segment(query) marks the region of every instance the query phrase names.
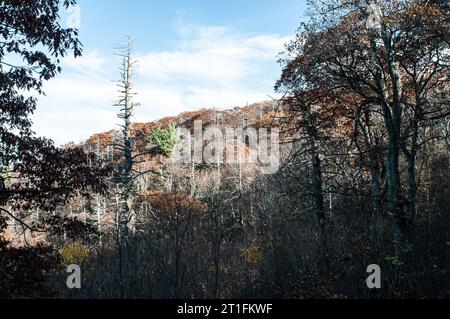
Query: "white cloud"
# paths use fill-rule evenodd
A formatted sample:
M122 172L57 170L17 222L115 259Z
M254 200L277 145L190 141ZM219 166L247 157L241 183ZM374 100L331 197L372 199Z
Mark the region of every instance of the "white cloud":
M105 60L97 50L86 53L81 57L75 58L73 56L69 56L64 59L63 64L64 66L68 66L73 68L79 71L85 71L90 70L95 71L99 71L105 63Z
M155 52L141 52L136 55L138 66L135 82L135 89L138 94L134 100L142 105L136 109L135 121L146 122L166 116L176 115L185 111L206 107L224 108L238 106L267 99L272 92L273 84L279 74L275 58L289 38L277 35L243 35L222 27L206 27L183 24L178 21L175 25L179 39L177 47L173 51ZM115 128L118 121L115 117L116 111L112 105L117 95L113 79L117 79L118 60L110 54L104 56L98 51L89 51L80 59L67 58L63 63L63 74L52 80L45 87L47 96L39 99L38 110L34 118L36 132L40 135L52 138L58 145L70 141L81 142L93 134Z
M92 79L87 76L74 75L70 76L60 77L47 83L45 87L46 97L39 97L38 107L33 119L34 121L34 129L38 135L47 137L53 139L57 144L61 144L72 141L79 143L94 133L109 130L113 127L115 119L115 111L112 106L115 93L114 85L108 81L103 81L96 79Z
M230 29L224 28L188 27L184 26L180 32L181 38L180 44L176 51L168 52L154 52L138 56L140 70L146 79L152 81L170 81L174 79L190 82L203 81L207 86L216 85L236 87L243 84L237 82L258 74L261 70L262 63L274 64L278 53L283 49L283 45L287 42L289 38L276 35L252 36L245 36L233 33Z

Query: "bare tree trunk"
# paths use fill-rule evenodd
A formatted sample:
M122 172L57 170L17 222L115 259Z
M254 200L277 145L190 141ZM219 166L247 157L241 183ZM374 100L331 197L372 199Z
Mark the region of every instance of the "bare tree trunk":
M371 112L367 107L364 111L364 121L360 124L363 135L366 148L369 150L368 158L371 177L372 209L370 221L370 238L372 243L375 248L378 247L380 234L379 231L380 224L381 204L382 194L380 161L381 155L378 146L379 140L372 128L372 119Z
M135 63L132 57L132 45L130 36L126 53L122 55L122 70L121 79L118 85L120 96L116 106L121 107L117 117L123 121L122 127L122 133L120 141L116 147L119 152L122 162L120 167L117 181L119 186L120 196L120 209L118 222L122 238L126 240L129 234L129 229L130 223L135 222L135 217L130 206L131 197L134 190L133 179L133 157L132 153L133 149L131 135L131 119L133 114L133 110L135 105L132 100L133 95L132 88L133 67Z
M318 223L320 239L322 247L322 258L324 262L327 269L329 268L327 254L327 236L325 227L326 225L325 209L324 200L322 178L322 172L321 161L317 150L315 132L310 139L311 147L312 175L312 181L313 201L314 209Z
M376 166L371 168L372 174L372 205L371 228L371 234L370 234L372 242L377 246L379 241L380 231L380 224L381 202L381 193L382 195L381 186L381 180L379 167Z
M396 247L396 256L399 256L399 250L401 243L403 235L404 223L403 214L403 210L400 199L401 190L401 186L399 170L399 155L398 148L394 146L389 149L386 167L387 169L388 195L388 208L389 212L393 218L393 223L392 227L393 233L393 240Z
M420 102L420 98L416 95L416 102L414 110L414 116L412 126L412 131L411 146L409 151L404 148L404 153L407 160L408 170L408 218L413 229L416 225L417 213L416 201L417 193L416 168L417 153L419 149L418 141L419 139L419 128L421 108Z

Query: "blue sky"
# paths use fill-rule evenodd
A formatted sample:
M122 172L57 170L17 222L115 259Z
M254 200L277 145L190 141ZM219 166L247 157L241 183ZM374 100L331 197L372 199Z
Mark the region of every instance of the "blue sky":
M301 20L305 7L305 0L183 0L79 0L80 16L80 37L84 47L84 57L75 60L69 57L63 61L63 73L45 85L46 96L39 99L37 111L33 119L36 133L53 139L58 145L72 141L81 142L93 134L115 128L118 122L115 116L117 111L113 106L116 95L114 81L118 79L119 60L114 55L115 47L123 42L128 34L133 34L136 59L138 63L135 80L136 102L141 103L135 114L135 121L148 122L159 118L205 107L227 108L265 100L273 93L273 86L280 73L280 68L277 63L277 54L283 50L284 44L292 38ZM63 15L63 23L68 17Z

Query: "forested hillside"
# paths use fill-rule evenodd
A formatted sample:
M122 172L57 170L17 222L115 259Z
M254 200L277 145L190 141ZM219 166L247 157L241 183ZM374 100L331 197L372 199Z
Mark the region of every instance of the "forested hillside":
M308 18L280 57L280 78L274 85L279 98L226 110L208 108L146 123L133 123L139 93L135 89L135 61L131 40L120 56L116 105L119 125L108 132L96 134L83 143L56 147L51 141L34 136L30 117L36 106L36 98L23 95L25 90L42 93L43 83L60 73L59 59L67 54L82 55L76 29L62 29L57 22L58 0L45 0L29 2L0 1L0 298L153 298L157 299L238 298L450 298L450 129L449 70L450 17L448 1L385 1L378 5L382 16L375 16L359 1L310 1ZM67 289L67 265L78 265L82 271L81 289ZM367 289L368 265L378 265L381 270L381 289ZM20 55L28 66L13 66L6 60L9 54ZM48 50L47 55L32 48L38 44ZM225 146L217 143L216 139L225 139Z

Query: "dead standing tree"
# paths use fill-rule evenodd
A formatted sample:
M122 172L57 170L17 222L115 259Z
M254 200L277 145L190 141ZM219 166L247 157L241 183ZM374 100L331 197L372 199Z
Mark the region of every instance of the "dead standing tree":
M133 74L133 69L136 63L133 59L132 52L132 42L129 37L125 54L119 54L122 60L122 65L120 69L121 73L121 78L117 84L119 95L118 100L114 106L119 107L118 118L122 121L120 135L114 144L115 156L118 160L116 173L114 177L114 181L117 185L119 189L120 198L119 202L120 206L117 215L117 229L121 238L125 239L128 235L130 227L134 228L135 219L130 202L134 191L133 160L134 161L131 128L131 121L133 114L134 107L138 105L133 102L134 93L132 84Z
M121 297L125 297L124 293L123 262L123 246L129 242L130 230L134 231L136 226L136 215L132 208L133 195L135 192L135 178L133 170L133 148L131 128L131 121L133 114L134 107L138 105L133 102L134 93L132 84L133 74L133 69L136 63L133 57L132 40L129 36L125 53L117 54L122 60L122 64L120 69L121 77L117 84L119 96L118 100L114 106L119 108L118 118L122 121L120 134L114 143L115 157L117 160L115 173L113 177L113 183L117 185L118 191L116 218L116 238L119 256L119 265Z

